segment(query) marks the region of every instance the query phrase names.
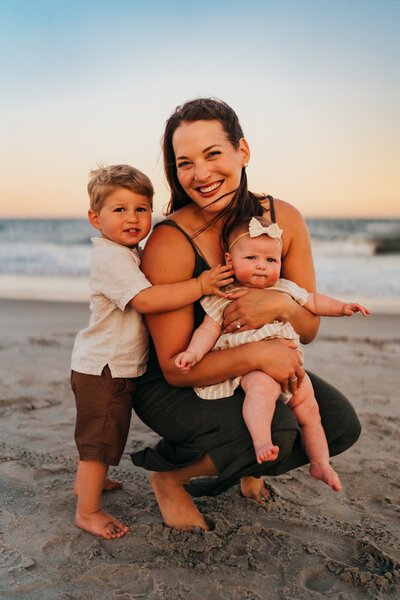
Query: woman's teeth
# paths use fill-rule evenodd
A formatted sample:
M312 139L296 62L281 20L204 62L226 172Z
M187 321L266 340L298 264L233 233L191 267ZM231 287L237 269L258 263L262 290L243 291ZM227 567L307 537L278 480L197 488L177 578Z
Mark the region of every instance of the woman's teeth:
M207 187L203 187L199 188L199 191L202 193L208 193L218 188L221 184L221 182L217 182L217 183L212 184Z

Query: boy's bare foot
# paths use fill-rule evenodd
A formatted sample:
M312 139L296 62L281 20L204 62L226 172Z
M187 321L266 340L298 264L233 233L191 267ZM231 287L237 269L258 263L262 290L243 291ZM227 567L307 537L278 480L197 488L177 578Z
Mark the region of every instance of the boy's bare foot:
M103 491L111 491L115 489L118 489L123 487L123 483L119 481L113 480L107 477L106 478L103 487Z
M254 447L257 459L257 462L261 464L262 462L267 461L272 461L276 459L279 453L279 447L274 445L271 440L270 442L264 440L258 442L254 442Z
M249 476L250 477L243 477L241 480L241 492L243 496L253 499L259 504L263 504L270 499L271 495L269 491L265 486L264 482L262 478L257 478Z
M191 531L194 527L199 527L204 530L210 530L201 514L196 507L192 499L180 483L177 483L172 472L151 472L150 481L166 526L176 529L186 531Z
M104 484L103 487L103 491L111 491L115 489L119 489L123 487L123 483L118 481L113 480L109 478L105 478ZM76 497L78 495L77 486L75 482L74 489L74 493Z
M124 525L116 519L101 509L89 515L83 515L77 512L75 515L75 522L76 526L96 536L106 539L110 539L119 538L129 531L129 527Z
M311 463L310 466L310 472L311 476L315 478L324 482L331 487L333 491L341 491L341 483L339 477L332 467L327 463Z

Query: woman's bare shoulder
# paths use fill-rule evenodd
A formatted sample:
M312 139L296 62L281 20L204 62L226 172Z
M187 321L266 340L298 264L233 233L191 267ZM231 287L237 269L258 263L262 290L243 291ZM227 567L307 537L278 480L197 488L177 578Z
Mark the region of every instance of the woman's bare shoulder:
M290 255L295 251L300 256L304 253L311 256L309 235L307 226L304 218L300 211L293 205L283 200L274 199L274 203L276 222L283 231L283 250L282 254L283 258L287 260Z
M299 210L293 205L286 201L273 198L276 220L279 224L280 221L286 221L290 223L294 220L296 226L301 222L305 222L303 216Z
M152 283L163 283L182 280L191 277L193 272L195 257L189 241L185 236L182 231L173 226L160 224L153 230L146 243L143 253L141 267L143 271Z

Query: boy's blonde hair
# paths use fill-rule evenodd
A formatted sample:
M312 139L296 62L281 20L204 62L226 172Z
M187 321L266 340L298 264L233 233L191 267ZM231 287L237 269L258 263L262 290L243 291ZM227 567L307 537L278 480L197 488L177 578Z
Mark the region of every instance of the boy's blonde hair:
M108 196L119 187L125 188L137 194L145 196L149 199L150 207L153 208L153 202L154 188L149 178L139 170L129 165L121 164L120 165L102 166L95 170L91 170L89 174L90 178L87 188L90 201L90 208L95 211L99 212Z

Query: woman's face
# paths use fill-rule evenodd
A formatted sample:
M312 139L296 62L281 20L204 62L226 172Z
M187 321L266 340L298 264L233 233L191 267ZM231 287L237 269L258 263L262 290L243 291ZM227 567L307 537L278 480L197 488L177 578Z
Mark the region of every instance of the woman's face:
M248 162L250 155L247 142L242 138L237 149L233 147L226 134L221 123L216 120L211 121L202 120L193 122L183 122L176 130L173 135L172 142L175 156L178 180L186 193L199 207L213 213L218 212L228 205L240 183L242 168Z

